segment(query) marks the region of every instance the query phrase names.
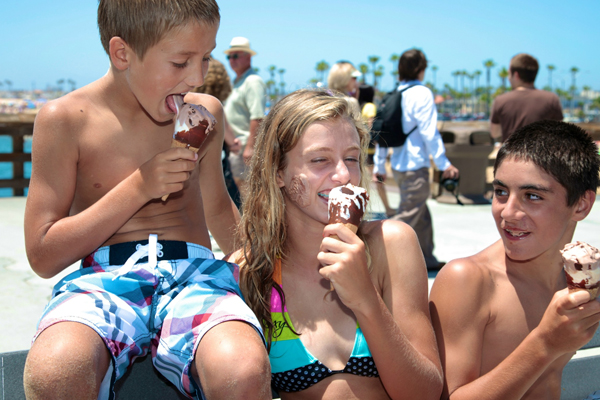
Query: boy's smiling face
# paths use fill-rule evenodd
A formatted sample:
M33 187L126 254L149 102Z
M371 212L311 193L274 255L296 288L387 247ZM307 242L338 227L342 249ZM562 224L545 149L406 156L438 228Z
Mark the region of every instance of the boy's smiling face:
M126 73L126 78L132 92L143 109L157 122L165 122L172 119L176 111L173 106L172 94L184 94L203 84L208 68L211 52L216 46L216 36L219 25L194 22L190 22L169 32L155 45L149 48L141 60L130 47L128 52L129 60Z
M577 204L572 207L567 206L567 191L557 180L530 161L518 161L513 158L507 158L497 169L494 181L494 196L492 204L492 212L498 229L504 244L506 255L514 261L525 261L534 259L545 254L557 256L565 243L570 241L575 225Z

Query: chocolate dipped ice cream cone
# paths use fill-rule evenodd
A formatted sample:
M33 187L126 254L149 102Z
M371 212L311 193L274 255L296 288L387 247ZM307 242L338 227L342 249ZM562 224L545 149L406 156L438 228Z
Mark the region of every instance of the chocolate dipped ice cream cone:
M347 185L334 188L329 192L328 207L329 224L341 223L351 230L356 233L364 215L368 203L369 197L365 189L348 183ZM330 236L339 240L337 235ZM333 290L333 284L330 289Z
M178 147L187 148L197 153L209 134L214 128L216 124L216 119L206 108L201 105L197 105L183 102L183 96L174 95L173 98L177 112L171 148ZM162 196L162 201L166 201L169 195Z
M563 266L566 275L567 283L570 292L584 290L590 293L591 299L598 297L600 290L600 251L596 248L584 242L578 241L574 243L568 243L561 252L564 264Z

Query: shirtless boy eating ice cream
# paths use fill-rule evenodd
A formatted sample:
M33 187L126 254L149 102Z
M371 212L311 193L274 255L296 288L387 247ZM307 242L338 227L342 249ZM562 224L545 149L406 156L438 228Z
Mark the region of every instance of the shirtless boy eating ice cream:
M600 161L597 148L589 136L575 125L553 121L543 121L523 127L512 135L499 150L494 169L494 195L492 211L501 239L477 254L450 262L437 276L430 294L430 308L445 375L443 399L560 399L562 370L576 351L593 337L600 320L600 302L591 300L589 292L583 291L569 293L560 250L572 240L576 224L587 216L595 200L598 186Z

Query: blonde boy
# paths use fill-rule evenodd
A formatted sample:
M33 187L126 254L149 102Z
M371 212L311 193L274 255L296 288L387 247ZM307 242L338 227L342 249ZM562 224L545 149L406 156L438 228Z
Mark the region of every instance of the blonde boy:
M40 277L50 278L81 258L81 268L57 284L51 300L42 317L25 368L25 389L28 398L114 398L113 386L134 359L151 351L155 367L190 398L270 398L268 360L257 320L239 295L237 266L213 258L208 227L225 253L233 250L233 228L240 217L225 188L220 159L223 140L223 112L220 102L211 96L187 93L203 84L220 21L219 9L214 0L99 0L98 21L102 43L111 61L106 76L47 105L38 113L34 130L32 176L25 217L26 247L31 266ZM197 154L187 149L170 148L175 111L174 96L185 95L185 101L204 105L219 122ZM159 199L169 193L167 202Z

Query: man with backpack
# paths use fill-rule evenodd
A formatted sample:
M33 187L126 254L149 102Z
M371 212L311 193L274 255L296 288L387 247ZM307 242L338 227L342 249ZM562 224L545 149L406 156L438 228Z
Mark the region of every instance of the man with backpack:
M438 170L443 171L442 178L458 179L459 170L452 165L446 156L443 141L437 129L437 113L432 92L422 84L427 66L426 56L419 50L411 49L401 54L398 67L400 82L397 92L386 96L378 111L373 127L373 135L379 135L374 158L374 178L385 179L386 174L385 165L389 148L393 150L390 162L394 178L400 190L400 203L397 214L392 219L404 221L414 229L418 237L428 270L437 270L443 266L432 253L434 248L432 220L426 201L430 196L429 169L431 156Z

